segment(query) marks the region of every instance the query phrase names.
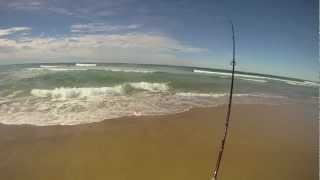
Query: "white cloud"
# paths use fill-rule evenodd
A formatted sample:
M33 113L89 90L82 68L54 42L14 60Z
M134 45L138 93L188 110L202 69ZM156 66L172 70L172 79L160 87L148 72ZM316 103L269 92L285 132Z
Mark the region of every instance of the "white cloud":
M52 12L56 14L65 15L76 15L75 13L70 10L67 9L62 7L57 7L50 4L49 3L48 1L42 0L23 0L21 1L14 1L7 3L0 4L1 7L1 5L14 10L27 11L33 11L44 10Z
M75 24L71 26L71 32L74 33L86 33L90 34L101 33L116 32L132 30L137 29L141 27L142 26L137 24L125 25L111 25L104 23L90 23L88 24Z
M47 10L48 10L55 13L63 15L71 15L69 16L74 15L76 14L64 8L56 7L48 7Z
M114 0L102 1L98 0L88 1L80 1L75 4L71 1L57 0L53 1L47 0L0 0L0 8L8 8L12 10L27 11L36 11L43 10L51 12L57 14L62 15L73 16L82 18L95 17L104 17L114 15L123 9L123 4L131 3L131 0Z
M109 9L104 11L99 11L94 14L99 17L103 17L115 15L118 13L114 10Z
M37 10L42 8L46 6L47 2L43 0L18 0L20 1L14 0L12 0L7 2L5 1L1 3L0 4L1 6L5 6L12 9L23 10Z
M23 33L30 32L31 30L31 28L27 27L12 27L14 28L0 29L0 37L9 35L17 33Z
M71 61L73 60L84 59L87 61L93 60L114 61L119 61L119 59L134 59L134 62L155 63L168 63L177 59L176 52L187 53L200 53L208 50L186 45L172 38L161 35L148 34L144 33L124 33L122 34L70 34L69 36L57 38L40 37L33 37L23 36L12 39L5 37L7 36L0 37L0 59L23 60L32 60L51 59ZM2 31L2 34L8 34L8 32L17 32L29 30L31 28L20 27L18 28L10 28ZM125 27L136 28L129 25Z

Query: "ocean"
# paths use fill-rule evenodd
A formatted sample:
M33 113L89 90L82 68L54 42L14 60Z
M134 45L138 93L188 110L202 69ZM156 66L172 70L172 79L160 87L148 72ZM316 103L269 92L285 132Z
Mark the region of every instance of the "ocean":
M7 124L25 124L41 126L56 125L72 125L88 123L127 116L160 115L175 113L186 111L192 108L217 106L227 103L231 75L230 71L204 68L156 65L126 64L85 64L68 63L64 64L38 64L6 65L0 66L0 123ZM296 79L258 74L238 72L235 77L234 104L264 104L275 105L293 103L299 103L318 104L319 83Z

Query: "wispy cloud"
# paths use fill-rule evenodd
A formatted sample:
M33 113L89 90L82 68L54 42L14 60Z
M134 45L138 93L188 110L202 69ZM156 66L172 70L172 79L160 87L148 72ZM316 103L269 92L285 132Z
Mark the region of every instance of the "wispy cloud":
M120 32L138 29L139 28L142 26L138 24L122 25L112 25L104 23L90 23L88 24L75 24L71 26L71 32L74 33L85 33L90 34L101 33L116 32Z
M47 4L47 2L42 0L22 0L16 1L18 0L13 0L11 1L5 1L1 3L0 4L2 6L4 6L8 8L20 10L37 10L42 8L46 6Z
M53 1L47 0L4 0L0 2L0 7L7 8L12 10L27 11L36 11L43 10L57 14L62 15L72 16L84 18L93 17L103 17L115 15L125 7L127 7L124 4L132 2L134 0L119 0L97 1L77 1L77 5L75 7L74 2L70 1L58 0Z
M146 33L111 33L85 34L71 33L63 37L33 37L23 36L12 39L5 36L11 33L29 31L32 29L25 27L16 27L14 28L4 29L0 30L0 34L2 32L3 36L0 36L0 42L2 51L0 51L0 58L33 59L37 59L46 57L70 59L74 58L99 59L113 59L121 57L128 57L134 59L139 59L143 58L147 62L151 59L158 58L158 60L166 60L176 58L175 52L190 53L199 53L207 51L206 49L186 45L175 39L161 35L150 34ZM124 29L128 30L138 28L138 25L117 25L119 26L103 25L100 24L101 29L96 32L116 31L120 29ZM98 26L96 25L74 25L71 29L75 30L76 29L82 32L93 32L90 28Z
M75 13L68 9L64 7L58 7L49 3L49 1L41 0L28 0L16 1L12 0L14 1L8 3L4 3L0 4L1 7L1 5L3 6L13 10L26 11L34 11L45 10L56 14L65 15L75 15Z
M72 16L70 15L75 15L75 13L71 11L64 8L56 7L48 7L47 10L48 10L55 13L63 15L67 15Z
M13 28L1 29L0 30L0 37L5 36L12 35L10 34L23 33L30 32L31 30L31 28L27 27L11 27Z

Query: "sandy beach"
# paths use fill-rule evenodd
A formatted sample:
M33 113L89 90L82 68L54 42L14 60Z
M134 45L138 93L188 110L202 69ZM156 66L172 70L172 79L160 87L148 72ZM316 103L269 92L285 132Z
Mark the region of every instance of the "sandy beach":
M193 109L187 112L169 115L149 117L130 117L108 120L102 122L72 126L48 126L44 127L24 125L0 125L0 179L5 180L100 180L200 180L208 180L216 161L218 149L223 130L226 109L224 105L218 107ZM232 114L230 134L226 147L219 180L316 180L318 176L318 135L317 130L318 108L314 105L291 105L272 106L260 105L235 105Z

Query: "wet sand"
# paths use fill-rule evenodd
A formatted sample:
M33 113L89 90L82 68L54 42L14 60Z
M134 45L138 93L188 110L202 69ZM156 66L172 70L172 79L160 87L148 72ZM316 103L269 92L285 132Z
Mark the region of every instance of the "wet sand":
M214 166L223 130L226 107L222 107L194 109L187 112L171 115L152 117L130 117L111 120L106 120L102 122L75 126L53 126L47 127L0 125L0 180L118 180L208 180ZM227 142L219 180L318 180L318 107L310 105L285 105L277 106L255 105L236 105L233 109L231 122L230 135Z

